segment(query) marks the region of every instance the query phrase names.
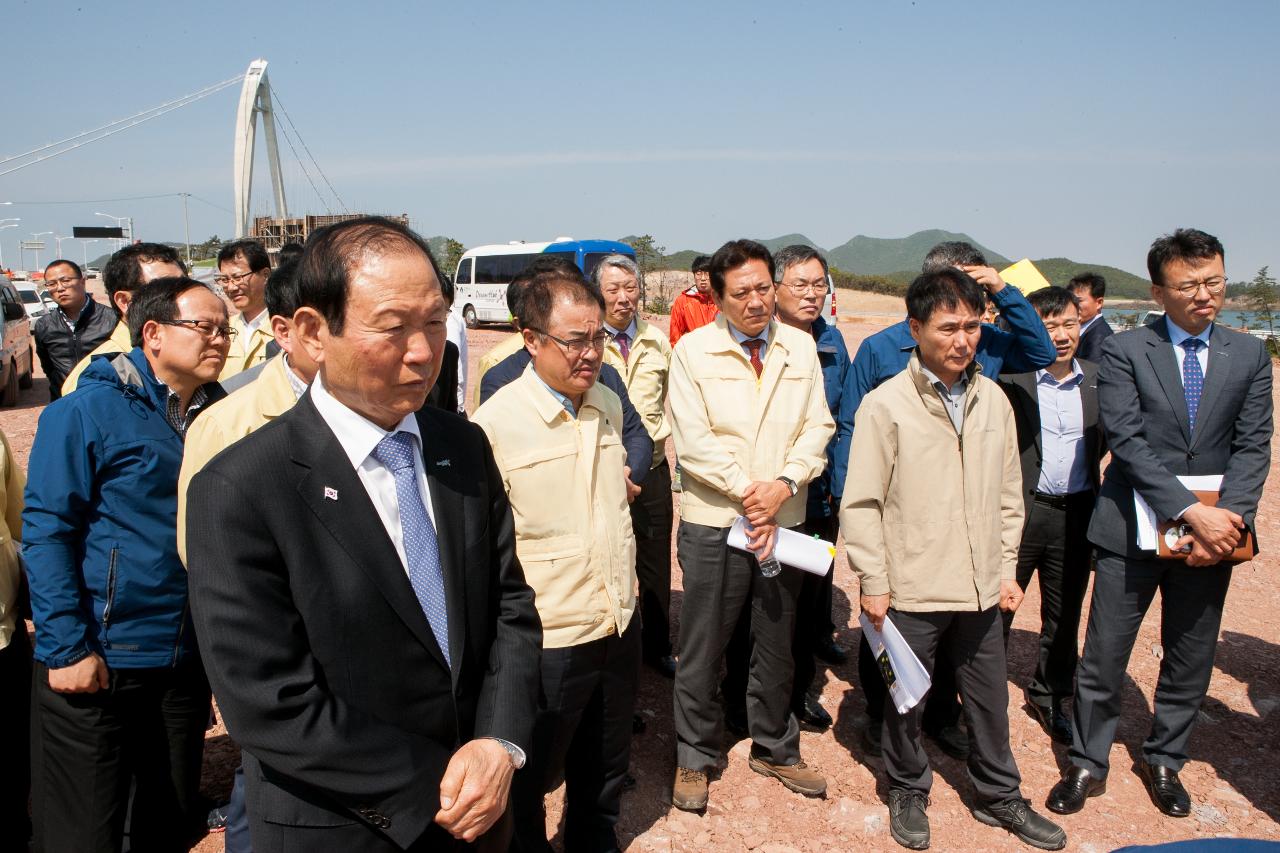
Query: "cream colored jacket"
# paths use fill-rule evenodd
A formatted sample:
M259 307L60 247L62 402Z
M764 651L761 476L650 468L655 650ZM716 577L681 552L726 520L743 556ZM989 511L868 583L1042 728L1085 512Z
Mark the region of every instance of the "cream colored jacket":
M836 428L825 398L823 381L814 340L810 335L772 320L759 379L741 345L732 337L723 314L710 323L681 337L673 351L669 383L672 431L682 472L681 518L695 524L728 528L741 513L743 493L750 483L785 476L800 485L798 493L784 502L776 518L779 525L790 527L804 522L808 484L826 468L826 447Z
M105 354L128 352L133 348L129 328L126 322L119 321L109 337L78 362L64 381L61 392L64 397L76 390L80 376L89 365L94 356Z
M20 567L16 544L21 538L21 519L24 502L25 477L21 468L17 465L5 436L0 432L0 512L4 513L0 519L0 649L7 648L16 629L26 631L25 623L20 623L16 610L16 601L19 585Z
M269 343L274 340L269 317L264 317L262 324L254 331L250 333L241 314L237 314L230 318L230 325L237 331L237 335L231 343L227 357L219 377L220 382L267 360L266 348Z
M544 648L570 647L625 631L635 611L635 543L625 485L625 450L621 442L622 414L620 399L609 388L596 384L586 393L576 418L569 414L535 374L532 363L517 380L497 391L472 417L488 436L511 503L515 524L517 553L542 622Z
M998 604L1001 579L1014 579L1024 514L1018 444L1013 413L1005 394L973 364L970 369L962 434L958 435L937 393L922 372L918 354L913 354L907 369L866 395L857 413L840 516L849 564L860 580L862 595L891 594L891 607L905 611L981 611Z
M667 395L671 348L666 336L660 329L641 319L637 319L636 339L630 343L629 359L624 362L617 344L611 340L604 353L605 362L617 369L624 382L630 401L639 414L654 445L652 468L665 463L665 441L672 431L665 412ZM635 482L643 478L638 475Z
M479 359L472 384L471 407L474 412L480 405L481 384L486 373L493 367L521 349L525 347L523 332L517 331L497 343Z

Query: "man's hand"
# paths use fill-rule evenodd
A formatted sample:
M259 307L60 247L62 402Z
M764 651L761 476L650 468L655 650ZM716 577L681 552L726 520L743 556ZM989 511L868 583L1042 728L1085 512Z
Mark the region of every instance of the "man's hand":
M1183 519L1192 529L1191 535L1182 537L1174 547L1181 548L1189 544L1194 547L1188 558L1188 565L1211 565L1231 553L1239 544L1244 521L1241 516L1229 510L1197 503L1183 513ZM1202 557L1196 554L1197 543L1202 551L1214 558L1209 562L1201 562Z
M988 294L994 295L1006 286L999 274L992 266L966 265L958 267L985 288Z
M441 808L433 820L457 839L473 842L487 831L502 815L506 808L513 771L510 755L500 743L490 738L478 738L463 745L451 758L440 784L440 798Z
M999 602L999 608L1003 611L1011 613L1015 612L1021 604L1024 597L1024 592L1016 580L1001 579Z
M632 503L641 492L641 486L635 484L631 478L631 470L629 466L624 466L624 474L626 486L627 503Z
M88 657L66 667L48 669L49 688L58 693L92 693L109 688L109 671L102 657L95 653L91 653Z
M764 524L774 524L777 513L785 501L791 497L790 487L778 480L770 481L752 481L743 493L743 507L745 516L754 527Z
M891 595L887 593L880 595L860 595L860 605L862 612L866 614L873 627L878 631L882 631L885 618L890 605Z
M777 526L773 524L751 525L746 531L747 546L756 556L759 561L766 560L772 555L777 537Z

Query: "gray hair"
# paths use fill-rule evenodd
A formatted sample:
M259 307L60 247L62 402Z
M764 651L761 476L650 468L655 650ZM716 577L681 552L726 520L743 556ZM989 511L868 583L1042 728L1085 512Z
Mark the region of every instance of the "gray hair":
M638 284L642 282L639 268L635 260L629 256L622 254L611 254L601 259L592 274L592 283L598 288L600 284L600 277L605 268L612 267L624 270L632 275Z
M933 273L945 268L968 266L987 266L988 262L982 252L966 241L948 241L937 244L930 250L923 261L922 268L922 273Z
M803 244L795 244L784 247L773 254L775 266L774 273L774 284L782 283L786 270L793 266L816 259L821 263L824 273L824 278L829 272L828 263L820 252L810 246Z

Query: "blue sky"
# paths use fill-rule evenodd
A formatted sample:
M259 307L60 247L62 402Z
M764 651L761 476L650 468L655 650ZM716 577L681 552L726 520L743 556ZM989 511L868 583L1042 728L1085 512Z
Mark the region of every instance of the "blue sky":
M686 3L67 3L10 1L1 158L133 113L241 73L253 58L267 58L272 85L300 135L349 209L409 214L418 230L476 243L651 233L670 250L714 247L728 238L801 232L828 248L859 234L892 238L933 227L965 232L1008 257L1065 256L1141 272L1151 238L1182 225L1205 228L1224 240L1231 277L1248 278L1264 263L1280 267L1280 113L1278 106L1280 5L1273 2L1068 4L891 2ZM182 240L182 207L178 197L49 206L26 202L107 199L190 191L191 238L232 233L232 146L237 86L133 129L0 179L0 217L21 217L20 227L0 231L5 262L16 265L18 236L107 222L94 211L133 216L140 238ZM281 139L291 213L323 213L337 205L311 166L316 193ZM253 211L272 212L265 158L258 157ZM64 242L64 253L81 258L80 246Z

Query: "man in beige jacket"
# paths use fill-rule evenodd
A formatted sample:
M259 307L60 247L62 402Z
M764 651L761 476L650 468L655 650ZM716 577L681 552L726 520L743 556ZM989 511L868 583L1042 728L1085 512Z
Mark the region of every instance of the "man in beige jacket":
M1002 390L975 364L984 298L980 285L961 271L949 268L917 277L907 292L908 325L917 345L907 369L866 395L857 414L840 516L850 565L860 579L861 610L878 631L891 620L927 671L932 672L939 646L945 644L953 662L970 729L969 772L980 804L972 814L984 824L1006 827L1026 843L1044 849L1061 849L1066 839L1062 829L1032 811L1020 791L1020 777L1009 746L1006 670L1000 611L1015 611L1023 596L1015 578L1023 515L1021 471L1013 413ZM932 778L920 731L923 702L899 714L890 695L886 701L883 752L889 783L890 832L897 842L911 849L928 848L930 835L926 811Z
M673 432L684 475L676 549L684 580L679 659L674 690L677 765L672 801L677 808L697 811L707 806L707 773L720 761L723 714L715 694L721 662L739 618L750 618L752 646L746 702L748 728L752 741L749 767L804 795L821 796L827 788L823 776L800 760L798 724L790 705L794 667L791 650L796 598L803 579L799 570L784 567L776 576L764 577L758 561L771 557L779 527L796 528L804 522L808 483L826 468L825 448L835 429L825 398L821 370L813 337L774 320L774 262L766 247L751 240L736 240L722 246L712 258L710 272L713 294L721 314L712 322L682 337L674 349L668 385ZM729 530L740 515L754 527L748 543L754 554L727 547Z
M514 776L512 794L516 850L547 850L544 795L566 781L564 845L569 850L619 850L615 830L629 755L639 658L639 630L633 619L636 604L635 544L629 511L621 403L616 394L596 381L607 341L600 294L574 269L537 273L521 296L522 333L533 359L519 378L496 391L472 416L488 437L510 501L516 531L516 550L542 623L541 689L544 699L537 715L527 766Z

